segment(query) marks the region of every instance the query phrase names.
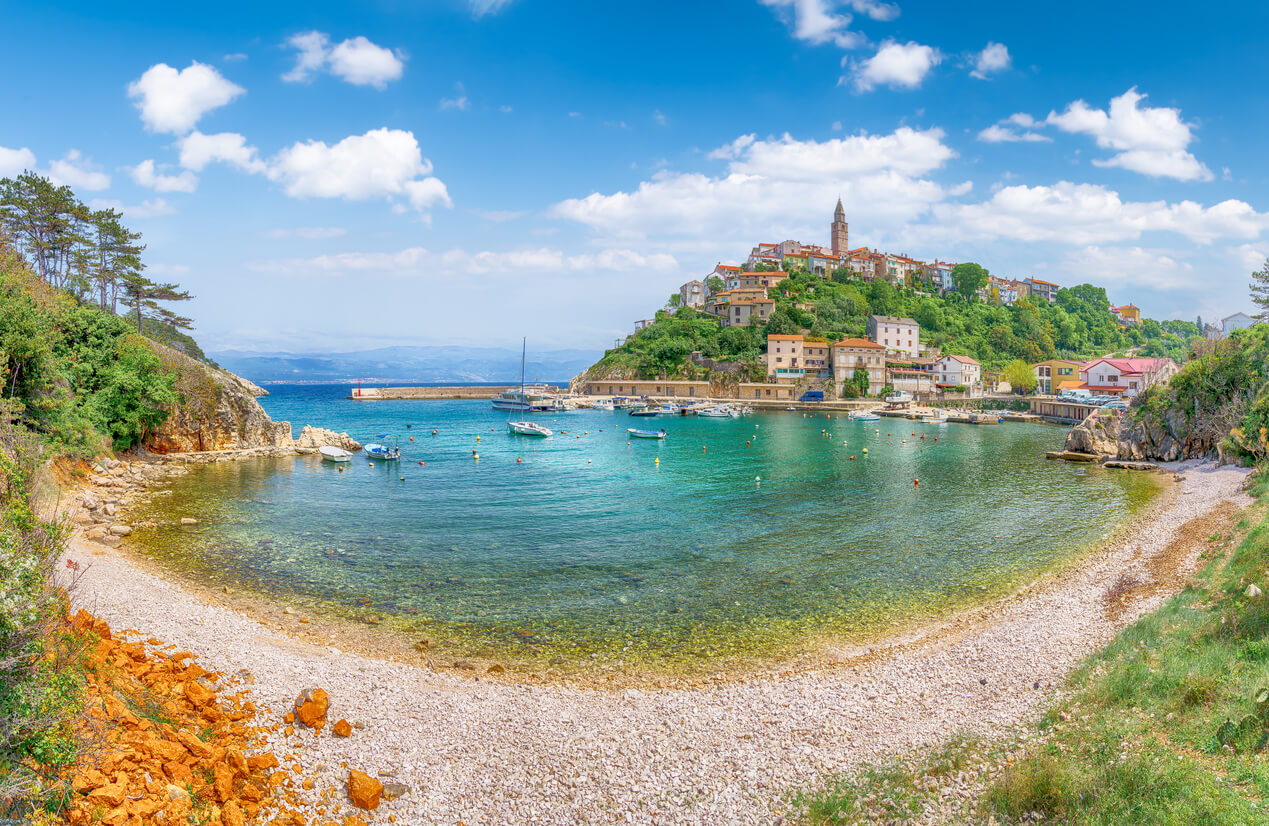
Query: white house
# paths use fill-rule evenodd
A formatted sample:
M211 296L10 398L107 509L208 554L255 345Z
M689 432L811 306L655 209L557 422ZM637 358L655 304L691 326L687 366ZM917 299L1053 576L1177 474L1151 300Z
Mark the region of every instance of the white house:
M981 364L971 357L960 355L945 355L934 364L938 385L947 387L963 385L969 388L975 388L981 386L982 372Z
M1091 393L1104 395L1109 394L1134 396L1155 384L1166 384L1180 369L1171 358L1100 358L1087 363L1079 376Z
M881 345L891 352L899 352L912 357L918 356L920 347L918 322L911 318L873 315L867 320L867 330L868 338L875 343Z
M708 290L706 286L702 281L693 279L687 282L679 288L679 294L682 306L695 309L699 309L703 307L708 296Z
M1253 326L1256 322L1253 318L1244 313L1240 312L1227 317L1222 320L1222 337L1228 337L1234 330L1247 328Z

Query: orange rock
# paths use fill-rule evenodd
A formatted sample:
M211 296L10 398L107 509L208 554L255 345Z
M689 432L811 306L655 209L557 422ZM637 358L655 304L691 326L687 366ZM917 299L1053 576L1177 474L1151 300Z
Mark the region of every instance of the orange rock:
M341 737L350 737L352 732L352 727L345 719L341 719L334 724L333 731L334 734Z
M189 767L180 762L174 761L170 761L164 764L164 770L171 782L176 785L183 786L192 782L192 774Z
M292 736L294 733L294 727L289 725L284 728L284 735L288 737Z
M233 798L233 771L227 763L220 762L213 765L213 784L217 799L223 803Z
M190 753L197 757L206 758L211 756L211 749L194 735L184 731L176 731L174 736Z
M207 706L215 702L216 696L214 692L201 684L196 680L189 680L184 685L184 692L185 696L193 706L200 708Z
M283 717L284 723L291 724L295 722L296 716L294 712L289 712Z
M244 826L245 822L245 818L241 809L235 801L227 801L221 810L221 818L223 826Z
M356 807L367 810L373 810L378 807L383 789L382 784L376 779L358 770L354 769L350 771L348 782L348 794L351 801Z
M94 804L113 809L122 805L126 797L127 792L126 777L124 783L109 783L91 791L88 796L88 800Z
M321 688L308 689L301 693L295 702L295 716L301 723L311 728L323 722L329 707L329 695Z
M89 769L81 775L77 775L72 782L72 786L76 792L86 793L106 785L109 781L102 772L96 769Z
M239 793L240 798L249 802L260 802L263 798L263 794L259 788L251 782L244 783Z
M369 826L366 822L360 818L355 816L348 816L343 819L342 826Z
M235 748L228 748L225 759L233 770L235 777L247 777L249 773L248 763L241 751Z
M263 753L251 756L246 760L250 770L255 771L276 768L280 765L274 753L268 752L263 752Z

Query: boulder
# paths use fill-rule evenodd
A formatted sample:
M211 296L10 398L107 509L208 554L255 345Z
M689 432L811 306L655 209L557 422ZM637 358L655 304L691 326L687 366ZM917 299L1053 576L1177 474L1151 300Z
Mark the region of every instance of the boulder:
M132 532L132 528L127 525L112 525L109 529L110 535L121 537L130 535Z
M362 445L344 432L338 433L334 431L305 424L299 436L294 442L294 446L298 448L319 448L325 446L332 446L351 451L361 450Z
M198 520L196 518L188 517L182 517L180 520L180 525L185 526L193 526L198 524Z
M329 706L329 695L322 688L314 688L303 691L297 698L295 702L295 716L300 723L311 728L319 728L325 723L325 719Z
M335 735L346 738L351 736L352 728L346 719L339 719L334 725L332 730Z
M348 783L348 795L353 805L364 810L373 810L377 808L384 790L383 784L376 779L356 769L352 769L349 774Z

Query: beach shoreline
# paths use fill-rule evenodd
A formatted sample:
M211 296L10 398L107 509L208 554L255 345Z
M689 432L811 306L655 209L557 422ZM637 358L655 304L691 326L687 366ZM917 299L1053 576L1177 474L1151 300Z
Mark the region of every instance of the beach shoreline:
M609 822L617 812L634 822L773 822L787 812L787 793L871 759L939 741L962 728L989 736L1028 718L1052 698L1067 671L1135 618L1180 588L1213 534L1229 535L1240 510L1251 502L1242 489L1245 470L1190 463L1170 468L1183 480L1097 553L1013 595L886 642L826 650L823 662L803 662L733 680L704 680L690 687L581 686L426 667L348 648L266 617L253 618L211 594L192 591L120 550L73 539L70 555L87 570L73 601L121 628L135 628L197 652L209 667L250 670L257 704L285 709L302 689L319 685L332 694L332 715L363 725L351 738L275 733L270 748L289 754L302 742L305 768L317 774L317 787L339 782L340 762L404 782L413 791L388 807L403 822L514 822L536 817L547 823ZM1127 573L1141 581L1124 602L1108 604L1107 591Z

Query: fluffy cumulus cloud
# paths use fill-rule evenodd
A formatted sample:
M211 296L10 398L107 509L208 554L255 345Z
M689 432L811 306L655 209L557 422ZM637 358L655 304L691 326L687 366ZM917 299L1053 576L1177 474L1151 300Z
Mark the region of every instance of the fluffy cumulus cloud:
M1094 109L1081 99L1072 103L1061 113L1051 112L1046 122L1066 132L1092 136L1099 147L1117 151L1111 158L1094 160L1095 166L1118 167L1155 177L1169 177L1184 181L1213 179L1211 171L1186 149L1193 139L1192 125L1183 121L1179 109L1163 107L1142 107L1138 105L1146 98L1135 87L1110 101L1109 110Z
M1137 202L1122 200L1117 192L1100 185L1060 182L1052 186L1011 186L998 189L989 200L974 204L950 203L936 205L932 211L937 223L927 231L931 235L982 240L1045 241L1084 245L1136 240L1148 232L1174 233L1203 245L1222 238L1253 239L1269 228L1269 214L1259 213L1244 201L1229 200L1206 207L1190 200L1172 203L1163 201Z
M672 273L678 270L677 262L669 253L645 254L627 249L606 249L598 252L569 255L558 249L542 247L511 250L474 252L458 249L437 253L421 247L414 247L392 252L352 252L304 258L269 260L249 263L248 267L256 271L279 274L299 274L320 273L331 275L354 273L375 273L400 276L449 275L486 275L540 273L585 273L595 271L634 271Z
M295 197L345 198L351 200L403 197L415 210L424 211L436 205L453 206L444 183L431 175L433 165L423 155L412 132L382 128L356 136L350 136L333 145L320 141L300 142L284 149L268 161L266 174L272 180L281 184L288 195Z
M36 155L28 148L24 147L16 149L9 149L0 145L0 177L8 177L20 174L27 170L33 169L36 163Z
M197 188L198 178L188 170L184 170L176 175L166 175L157 171L155 160L146 160L128 170L131 178L138 185L160 192L193 192Z
M782 240L767 235L800 232L811 238L823 235L825 218L840 195L847 204L865 204L872 230L896 228L919 217L954 192L924 177L954 156L938 129L919 131L904 127L888 135L858 135L825 141L801 141L788 136L760 140L748 134L710 153L711 158L728 161L727 174L719 176L663 170L631 191L592 195L560 202L550 210L554 216L578 222L608 237L681 238L682 248L702 244L730 244L734 256L737 247L759 240Z
M289 197L343 198L350 200L387 199L399 209L412 208L424 214L436 206L452 207L445 183L432 175L432 163L425 158L412 132L381 128L346 138L333 145L313 140L295 143L266 158L239 133L203 134L195 131L178 141L181 167L197 172L212 163L222 163L250 174L262 174L280 185Z
M265 171L266 165L259 159L256 147L248 145L245 137L241 134L225 132L207 135L199 132L193 132L178 141L180 165L188 170L200 171L213 162L219 162L249 173L260 173Z
M992 75L1005 70L1011 65L1011 57L1006 46L996 42L989 42L985 48L974 57L974 69L970 72L971 77L986 79Z
M76 149L71 149L62 159L53 161L45 175L55 184L69 186L77 190L97 191L107 189L110 185L110 176L98 169Z
M881 85L899 89L914 89L919 87L932 68L941 62L942 56L935 48L910 41L906 44L887 40L872 57L856 62L845 61L845 65L854 67L849 79L858 91L869 91Z
M1064 269L1089 282L1113 288L1123 285L1130 285L1163 290L1181 289L1194 286L1195 276L1193 265L1180 259L1175 251L1148 249L1137 246L1111 247L1091 245L1068 254L1062 263Z
M854 17L844 9L848 9L876 21L891 21L899 15L899 5L875 0L797 0L759 0L762 4L775 9L797 39L817 45L831 43L843 49L854 49L865 45L869 42L864 35L850 28Z
M292 69L281 77L286 82L303 82L311 80L316 73L325 70L353 85L368 85L384 90L388 82L400 79L404 69L404 57L400 52L381 47L363 36L347 39L331 47L328 33L309 31L292 36L285 43L296 50L296 62Z
M224 78L217 69L209 65L193 62L187 67L179 71L163 63L152 66L128 87L128 96L133 99L147 130L182 135L192 130L202 116L212 110L225 105L245 93L244 89Z

